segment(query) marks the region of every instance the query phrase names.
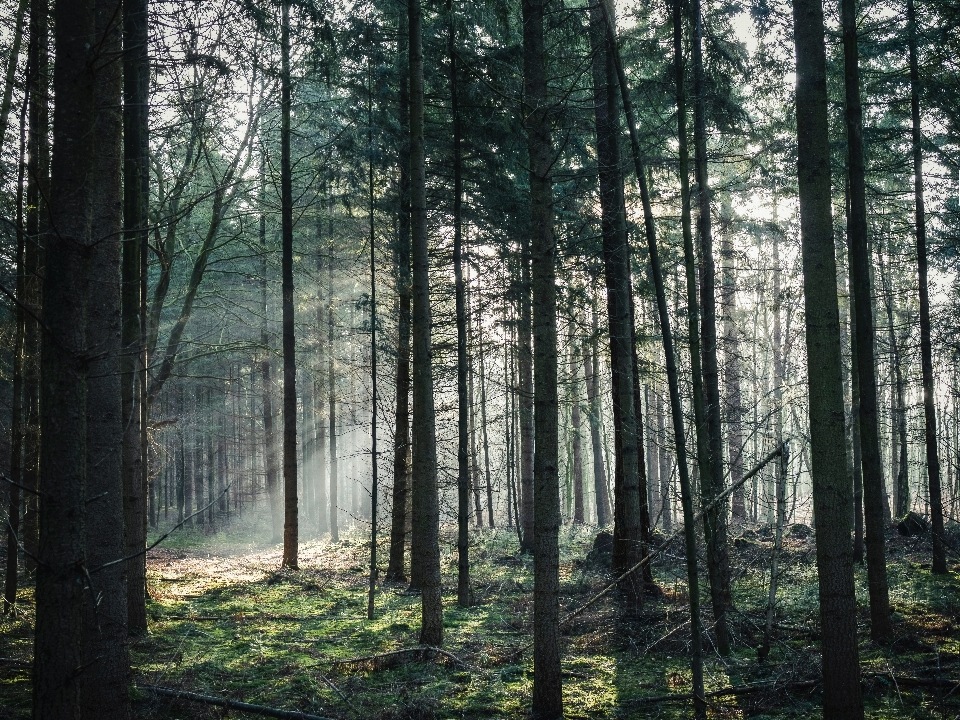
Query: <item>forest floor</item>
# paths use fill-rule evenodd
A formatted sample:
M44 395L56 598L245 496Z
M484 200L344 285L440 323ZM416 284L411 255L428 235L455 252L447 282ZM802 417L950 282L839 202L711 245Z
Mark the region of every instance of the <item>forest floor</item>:
M368 547L359 533L349 533L340 544L312 540L301 545L299 571L280 571L280 546L251 542L256 528L236 525L208 538L196 529L178 534L148 555L150 633L131 642L134 682L345 720L431 720L435 718L523 718L528 710L532 686L532 559L517 554L517 536L505 529L474 532L471 556L475 606L465 610L455 606L456 558L452 535L443 537L445 655L430 652L388 653L417 647L420 602L401 585L379 584L374 622L366 619ZM713 718L807 718L820 716L817 591L814 542L808 527L792 526L785 539L774 641L768 660L760 664L755 651L762 638L772 540L769 527L737 528L730 552L736 610L731 617L734 653L722 658L706 642L705 675L707 692L740 687L741 693L710 697L708 710ZM564 698L567 718L690 718L690 701L662 697L689 693L688 616L682 542L675 542L655 563L655 576L662 591L636 616L626 619L616 595L605 598L563 628ZM888 536L888 569L896 638L883 645L869 641L865 569L857 569L861 662L868 718L958 718L960 707L960 566L953 557L950 576L934 577L929 572L928 541ZM20 594L19 615L0 620L0 719L29 718L30 694L27 669L31 652L32 584ZM610 568L590 552L596 529L566 527L561 538L561 614L575 610L606 585ZM255 717L242 712L162 697L143 689L135 690L135 716L144 719Z

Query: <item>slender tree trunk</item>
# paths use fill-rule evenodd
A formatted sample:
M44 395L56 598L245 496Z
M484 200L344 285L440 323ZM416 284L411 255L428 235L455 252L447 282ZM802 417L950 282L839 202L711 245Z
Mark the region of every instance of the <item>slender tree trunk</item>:
M45 269L47 237L50 221L50 162L48 98L49 89L48 25L49 0L30 0L30 36L26 90L29 97L27 148L26 237L24 284L24 300L27 311L24 329L23 405L24 415L23 482L29 490L25 497L21 540L27 553L25 565L28 570L34 569L39 546L40 458L41 446L40 419L40 371L42 348L41 323L43 307L42 298Z
M569 362L571 406L571 424L573 467L573 523L580 526L585 522L583 476L583 470L581 440L580 388L577 375L578 353L577 343L573 324L571 321L569 339Z
M409 111L409 25L407 11L402 7L399 13L397 60L399 67L399 106L398 110L400 125L399 168L399 214L394 258L396 270L397 302L397 355L392 504L390 555L386 579L395 582L405 582L405 555L408 495L409 491L407 480L409 471L407 458L410 447L410 317L411 299L410 276L410 172Z
M488 524L490 528L495 528L493 490L491 479L489 441L487 422L487 402L485 372L485 349L483 333L483 317L481 313L478 324L479 336L478 346L480 371L480 406L485 475L485 484L487 500L487 506Z
M767 659L770 649L770 639L772 635L779 570L779 556L781 551L783 529L786 519L786 477L789 458L789 452L787 443L780 443L781 450L776 477L776 521L774 546L772 554L770 577L763 642L758 651L758 657L763 661Z
M335 326L334 317L333 265L334 243L333 235L329 232L327 265L328 277L327 316L327 358L328 362L327 373L328 386L327 391L329 406L328 410L330 467L329 488L330 510L330 534L332 543L339 543L339 505L338 484L339 480L337 424L337 407L335 377L335 361L333 347Z
M850 187L850 210L847 220L847 230L849 237L851 275L855 300L859 389L859 424L862 457L866 535L865 539L871 614L871 637L875 639L891 637L893 631L890 614L885 562L882 473L879 444L872 294L869 272L870 261L867 244L867 218L865 194L865 173L856 22L856 0L841 0L840 5L842 23L845 66L845 105L848 152L848 172Z
M558 401L557 378L558 352L556 281L557 250L554 229L551 168L554 160L548 99L544 21L547 0L522 0L523 27L524 116L530 166L532 323L534 347L534 415L535 437L533 497L534 515L533 541L534 557L534 676L532 716L540 720L554 720L563 716L559 636L559 555L558 536L560 521L558 462Z
M450 66L451 111L453 119L453 161L454 183L453 212L454 243L453 252L457 337L458 450L457 454L458 526L457 546L458 558L457 603L461 607L470 607L469 544L469 499L471 471L468 444L469 427L468 416L470 400L468 396L467 319L465 288L463 269L462 209L462 170L461 133L458 98L454 11L452 0L448 0L448 59Z
M260 362L263 423L263 443L265 482L270 505L271 517L271 538L274 543L279 541L282 518L278 484L278 476L276 464L276 442L274 434L274 416L272 403L273 391L271 352L271 337L269 331L269 305L267 297L267 272L266 215L263 205L266 201L266 189L265 166L261 160L260 213L260 275L261 305L263 316L261 331L262 356Z
M742 478L744 473L743 452L744 448L743 429L743 410L740 379L741 372L739 335L734 316L736 301L736 278L731 226L732 221L729 194L725 194L721 206L720 248L721 264L721 317L723 340L725 400L727 432L727 454L730 471L730 483L736 485ZM741 483L732 495L732 518L741 523L746 520L745 489Z
M424 128L424 67L422 41L422 18L420 0L410 0L408 4L409 26L411 180L411 213L413 281L412 301L413 369L413 541L411 556L419 561L412 568L412 584L420 588L422 605L421 644L437 646L442 644L442 609L439 540L439 498L437 480L436 436L431 351L431 318L426 203Z
M919 308L920 314L922 383L925 426L926 459L933 539L932 573L943 574L947 572L943 533L943 516L940 462L937 441L937 423L934 388L929 298L927 272L926 228L925 219L919 96L920 88L917 53L917 24L914 0L907 0L911 93L912 145L914 172L915 218L919 289Z
M699 582L697 566L696 532L693 508L693 493L688 472L683 410L679 387L679 379L668 308L647 181L639 144L637 124L616 39L616 27L613 15L604 4L608 42L611 48L629 133L636 180L640 191L651 276L654 283L670 396L683 513L689 600L691 619L691 667L696 719L703 720L706 716L703 679L700 611L699 606Z
M822 640L823 711L825 720L854 720L864 717L856 629L856 613L849 512L851 485L847 476L838 300L836 292L835 248L831 214L831 189L823 10L820 0L793 0L797 79L796 102L800 212L809 393L809 416Z
M123 0L123 178L123 231L121 303L122 329L121 379L123 424L122 456L124 525L125 531L124 555L135 555L145 547L143 461L141 446L141 403L144 399L140 393L141 321L142 248L148 239L149 176L148 111L149 107L149 72L146 0ZM146 633L146 555L140 554L127 562L129 631L134 634Z
M724 485L717 335L715 284L711 211L712 200L707 167L706 114L702 49L703 19L699 0L692 0L689 6L690 22L693 32L691 43L693 67L695 173L697 188L700 261L701 348L704 389L704 418L708 441L708 473L701 474L701 501L706 504L723 491ZM704 531L718 650L722 656L730 653L730 636L726 621L726 614L731 605L729 560L727 544L727 503L715 504L704 516Z
M370 508L371 534L369 580L367 616L369 621L374 619L377 572L378 502L377 414L378 410L377 358L377 331L376 282L374 206L373 128L372 123L372 86L368 95L368 140L370 147L370 156L368 162L369 245L370 299L370 310L371 388L371 475Z
M281 81L281 181L282 251L282 343L284 375L283 380L283 468L284 490L284 545L282 566L296 569L298 565L298 508L297 485L297 411L293 287L293 206L290 158L291 76L290 74L289 0L284 0L282 7L281 50L282 58Z
M863 478L860 427L859 415L860 411L860 397L857 338L856 332L856 300L851 291L850 298L851 316L851 423L854 496L854 563L863 564L864 557Z
M43 292L44 324L50 341L44 343L41 360L42 410L41 502L43 510L39 518L39 558L35 591L36 605L33 676L33 717L66 720L80 718L81 675L76 670L84 664L82 622L85 601L84 594L87 437L87 349L85 301L89 296L89 268L86 255L99 238L93 238L91 224L97 188L91 180L95 164L95 131L97 115L95 61L96 45L94 0L58 3L55 16L54 145L50 193L50 222L58 230L46 239L48 254Z
M588 419L591 435L595 500L598 527L604 527L610 524L610 510L604 461L600 417L601 410L597 362L598 352L598 327L597 313L592 311L593 332L590 341L583 345L582 352L588 403Z
M604 10L597 5L590 8L591 42L593 52L593 90L596 130L605 280L607 299L615 446L613 573L619 576L642 559L640 512L638 422L634 392L632 305L628 244L624 212L623 181L619 148L620 125L617 98L614 90L616 78L605 28L604 12L613 13L612 6ZM632 603L642 605L642 584L632 582L625 588ZM630 580L639 580L635 574Z
M644 384L644 397L647 409L646 453L648 484L648 504L650 516L650 528L654 528L661 518L662 512L660 471L658 453L657 429L654 425L655 419L653 413L653 396L649 384Z
M529 240L524 233L521 237L519 258L521 266L520 276L518 344L519 398L519 437L520 463L519 504L521 523L521 552L530 552L533 548L534 502L533 490L534 458L533 374L531 338L531 304L530 251Z

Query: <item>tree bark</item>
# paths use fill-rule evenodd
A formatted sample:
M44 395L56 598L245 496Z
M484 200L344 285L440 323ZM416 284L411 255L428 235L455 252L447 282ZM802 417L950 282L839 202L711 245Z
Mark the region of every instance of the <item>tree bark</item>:
M517 358L519 377L519 428L520 472L519 497L521 540L521 552L531 552L533 547L534 503L534 471L533 360L532 353L530 251L529 239L524 233L521 237L519 258L520 266L518 347Z
M615 455L613 572L618 576L642 559L638 429L633 359L632 300L629 251L624 212L623 180L619 147L620 125L617 97L614 91L616 77L605 27L604 13L613 14L613 8L596 5L590 8L591 42L593 52L593 91L596 132L605 282L606 286L614 421ZM642 605L642 587L637 576L633 574L624 588L632 604Z
M597 362L598 352L597 312L592 311L593 332L589 341L582 345L582 354L588 405L588 423L590 427L597 526L604 527L610 524L610 510L602 444L600 416L601 411Z
M327 270L328 279L327 310L327 368L328 424L330 464L329 490L330 512L330 536L332 544L339 542L339 504L338 485L339 479L337 421L337 405L335 375L334 340L335 325L334 318L334 291L333 287L334 241L333 234L329 233L328 243Z
M411 299L410 276L410 193L409 24L407 11L402 7L399 14L397 61L399 68L399 108L400 140L398 153L399 175L399 217L394 257L396 270L397 302L397 354L392 505L390 556L386 577L388 581L405 582L405 556L409 468L407 458L410 447L410 317Z
M424 130L424 68L422 42L422 18L420 0L412 0L408 3L409 25L411 183L411 235L413 275L412 313L413 357L413 534L411 583L420 588L422 613L420 644L441 646L443 632L439 542L439 498L437 480L436 436L432 370L431 319L426 201Z
M823 10L820 0L793 0L794 31L797 76L796 105L798 148L798 169L809 393L809 415L822 640L823 711L825 720L855 720L863 717L856 625L856 606L850 536L850 484L846 469L846 452L844 436L844 413L834 239L831 214L831 189Z
M573 467L573 523L580 526L585 522L583 476L583 468L581 442L581 415L580 408L581 400L579 380L577 376L578 358L577 340L574 331L574 326L571 321L569 340L569 368L571 388L571 424Z
M947 568L943 538L944 528L941 486L941 475L937 433L937 423L934 388L929 295L927 272L926 226L925 219L919 96L920 86L917 52L917 24L914 0L907 0L911 95L912 149L914 170L915 221L918 270L921 365L925 428L926 458L933 541L932 573L943 574L947 572Z
M851 274L855 300L859 391L859 425L863 471L867 566L870 599L871 637L877 639L892 637L885 559L883 505L882 468L879 446L875 351L875 338L867 240L867 217L865 193L865 164L863 142L855 0L841 0L840 5L843 34L846 97L845 110L848 151L848 172L850 187L850 209L847 220L847 230L849 237Z
M42 433L40 539L37 572L33 680L33 717L66 720L80 718L80 675L76 670L84 664L82 623L84 598L87 432L87 377L88 349L84 301L89 297L89 266L85 256L95 242L91 226L97 188L91 181L95 163L96 91L95 59L96 47L94 0L58 3L55 11L54 149L51 172L50 218L57 231L47 238L48 257L43 292L44 324L48 334L41 357Z
M547 0L522 0L524 85L523 114L525 121L530 172L531 236L531 267L532 323L534 347L534 414L535 438L533 499L534 511L533 547L534 553L534 680L531 717L541 720L560 719L563 714L559 635L559 556L558 535L560 522L557 369L558 365L556 279L557 251L554 228L551 168L554 160L551 130L551 113L548 98L544 22Z

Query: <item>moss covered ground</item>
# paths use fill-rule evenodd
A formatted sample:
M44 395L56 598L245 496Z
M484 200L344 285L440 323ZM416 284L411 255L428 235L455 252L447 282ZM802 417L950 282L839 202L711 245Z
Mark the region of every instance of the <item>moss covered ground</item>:
M430 653L386 654L418 645L419 599L402 585L378 584L375 621L366 620L368 543L357 531L336 545L320 539L302 544L299 571L279 571L280 547L261 541L262 527L240 523L209 537L195 529L179 533L148 555L150 633L130 641L135 681L339 719L523 718L527 713L533 678L532 656L528 649L532 624L532 560L517 553L516 535L505 529L475 532L471 549L474 605L465 609L456 607L456 556L450 534L442 539L445 597L445 648L453 657ZM762 633L772 536L765 528L738 529L731 548L736 610L730 618L735 644L732 656L719 657L706 642L705 675L708 690L768 682L762 691L711 698L709 712L715 718L805 718L819 716L820 688L816 682L819 668L817 597L814 540L802 526L789 533L785 543L774 643L768 661L759 663L756 652ZM615 595L602 600L563 629L564 689L567 718L687 718L692 709L687 701L644 702L646 698L689 692L687 593L681 543L674 543L654 565L659 589L639 614L628 616ZM960 678L960 565L944 578L930 575L926 542L893 536L888 539L890 584L896 632L894 641L883 645L869 641L865 570L857 569L860 615L861 658L868 718L955 718L960 716L960 690L943 681ZM30 701L27 667L31 653L32 589L27 578L16 616L0 618L0 719L28 718ZM564 527L562 534L561 604L566 612L577 608L605 585L610 567L590 551L596 530ZM254 717L236 711L163 698L137 689L134 714L143 719Z

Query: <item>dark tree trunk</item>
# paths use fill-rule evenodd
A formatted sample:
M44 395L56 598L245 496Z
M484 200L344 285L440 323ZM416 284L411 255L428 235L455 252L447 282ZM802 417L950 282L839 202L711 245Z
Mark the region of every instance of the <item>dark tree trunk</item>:
M396 270L397 302L397 355L392 504L390 555L386 579L395 582L405 582L405 556L409 469L407 459L410 446L410 311L411 307L410 270L410 176L409 113L409 33L407 11L401 7L399 14L398 46L400 143L399 148L399 216L394 258Z
M940 462L937 441L937 422L934 391L929 294L928 290L925 212L924 208L919 94L920 90L917 51L917 24L914 0L907 0L911 93L912 145L914 172L915 217L919 289L920 340L927 471L933 542L932 573L943 574L947 572L943 533L943 516Z
M699 596L699 581L697 567L696 533L693 506L693 490L688 472L683 412L678 372L664 284L649 191L639 143L637 124L616 39L615 17L604 4L608 42L611 48L629 133L636 180L640 191L651 276L654 286L669 388L683 513L689 600L691 619L691 664L693 693L695 697L695 715L698 720L706 718L706 706L702 699L704 694Z
M143 457L141 451L141 395L138 391L140 384L142 278L141 267L146 258L140 258L148 235L149 171L148 119L149 97L149 72L146 0L123 0L123 226L121 303L122 329L121 380L123 423L122 467L123 479L123 507L125 536L124 555L135 555L146 545ZM127 563L128 600L127 608L129 631L134 634L141 634L147 631L146 606L146 555L139 554Z
M529 240L525 233L521 237L519 257L520 265L518 347L517 360L519 376L519 439L520 463L519 502L521 538L521 552L529 552L533 550L534 500L533 488L534 460L533 374L532 356L530 253Z
M569 368L571 388L571 424L573 463L573 523L580 526L585 522L581 428L581 415L580 408L581 400L579 380L577 376L578 358L577 340L571 322L571 329L569 339Z
M822 640L823 711L825 720L855 720L863 717L863 711L856 627L856 606L850 536L850 501L851 485L847 476L838 300L836 292L835 248L831 214L831 188L823 9L820 0L793 0L797 79L796 98L799 191L809 393L809 415Z
M370 306L371 394L371 486L369 499L370 503L371 538L367 616L368 620L374 619L377 572L378 506L378 473L377 436L378 391L377 378L377 325L375 243L374 200L375 191L374 182L372 104L372 82L368 96L368 140L371 154L368 160L369 253L370 291Z
M84 664L82 624L84 602L86 474L87 352L84 305L90 289L87 253L96 240L90 230L97 189L91 181L95 160L96 97L94 0L57 3L55 16L54 145L50 192L50 219L57 232L46 238L47 260L43 292L44 324L50 341L44 343L41 361L42 433L40 541L35 593L36 607L33 676L33 717L72 720L80 717L80 675L76 670Z
M493 490L491 478L489 444L486 405L487 401L485 371L485 348L483 334L483 318L482 313L478 322L479 334L479 342L480 388L480 407L484 458L485 480L487 503L488 524L490 528L495 528Z
M289 0L284 0L282 7L281 50L282 59L281 78L281 210L282 232L282 331L283 375L283 470L284 492L284 544L282 566L292 568L298 567L297 435L297 413L293 281L293 207L290 150L290 132L291 100Z
M468 375L466 294L463 272L462 206L462 160L455 38L455 22L452 0L448 0L447 7L449 15L448 58L450 74L451 111L453 119L453 170L454 176L453 219L454 238L453 257L455 284L455 300L457 335L458 450L457 454L458 526L457 545L458 557L457 602L460 607L470 607L469 544L469 529L470 455L468 450L469 432L468 416L470 401L468 394Z
M840 5L843 33L846 102L845 107L848 153L848 171L850 190L850 209L847 219L847 232L849 236L851 276L855 300L859 391L859 424L863 473L867 563L871 618L871 638L888 638L892 635L885 559L882 466L879 447L874 327L872 293L869 271L870 260L867 244L867 217L865 193L865 174L856 19L856 0L841 0Z
M551 169L554 159L548 98L544 29L545 0L522 0L523 27L524 116L530 165L531 241L531 290L533 311L535 438L533 503L534 507L534 677L532 716L540 720L560 719L563 714L559 635L559 557L558 536L560 521L558 461L558 395L557 382L558 350L556 286L556 245L554 227Z
M263 449L265 481L270 506L271 520L271 538L273 542L279 542L282 519L276 461L276 443L274 431L274 417L272 401L274 391L272 377L271 348L271 338L269 330L269 306L267 295L268 251L266 241L266 213L264 205L266 201L266 190L265 167L262 159L261 170L260 203L260 272L261 306L263 317L261 332L261 357L260 364L263 424Z
M413 358L413 507L412 584L420 588L422 604L421 644L441 646L443 632L439 542L439 498L437 480L436 436L431 351L431 319L426 201L424 130L424 68L422 42L422 18L419 0L408 2L409 25L411 183L411 235L413 275L412 312Z
M121 384L121 239L123 223L122 150L123 125L121 107L123 81L122 66L113 60L121 51L121 3L117 0L96 0L96 109L94 162L88 183L91 188L92 211L91 244L85 253L90 282L86 302L86 347L94 352L87 365L86 416L85 560L87 567L83 617L83 649L84 671L78 675L81 716L89 720L130 718L127 577L126 563L116 563L95 574L88 571L125 556L122 454L117 451L124 435ZM142 493L137 514L132 518L137 532L144 530L145 510ZM141 552L144 543L132 549ZM139 453L139 436L135 444Z
M706 109L702 52L702 14L699 0L692 0L689 6L690 22L693 32L691 44L693 66L695 175L697 184L698 226L700 245L700 263L701 347L704 390L704 419L708 441L707 472L701 474L701 501L705 504L710 502L724 490L723 461L717 337L715 282L711 212L711 192L708 178L706 128ZM731 605L729 560L727 542L727 502L715 504L704 516L704 531L718 651L722 656L730 653L730 636L726 621L726 614Z
M856 329L856 298L850 293L851 317L850 323L851 329L851 429L852 443L854 523L854 562L862 565L864 558L863 478L860 427L859 415L860 411L860 395L858 361L858 351ZM849 255L849 234L848 236L848 257Z
M607 301L616 458L614 492L614 525L613 570L617 576L642 559L642 547L638 441L633 354L632 301L629 252L624 213L623 181L619 148L620 127L617 97L614 90L616 77L605 27L604 10L597 4L590 9L591 41L593 52L593 88L601 211L601 228ZM642 585L633 574L625 589L632 603L642 604ZM612 7L605 12L613 13Z
M610 524L610 509L601 435L600 415L601 411L597 362L598 362L598 343L597 312L592 312L593 331L590 340L583 345L582 352L588 403L588 422L590 426L597 525L602 528Z

